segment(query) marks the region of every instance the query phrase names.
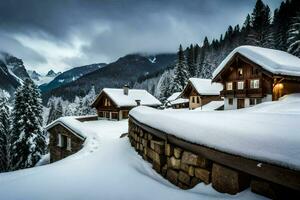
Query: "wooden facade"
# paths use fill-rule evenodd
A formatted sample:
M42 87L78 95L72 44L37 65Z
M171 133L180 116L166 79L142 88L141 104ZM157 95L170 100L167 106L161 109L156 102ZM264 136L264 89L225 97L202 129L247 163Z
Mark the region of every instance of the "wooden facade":
M203 106L208 103L212 101L214 101L221 100L221 99L220 95L204 95L199 93L191 82L189 81L185 88L180 96L180 97L189 99L188 108L190 109L194 109Z
M128 119L128 115L129 111L135 106L127 107L118 107L114 101L105 93L103 92L97 99L97 100L94 106L96 108L98 117L100 118L114 120Z
M47 130L49 134L49 143L50 161L51 163L62 159L79 151L82 147L85 139L84 137L79 135L73 131L68 127L61 123L57 123L51 127Z
M242 55L238 53L236 53L220 72L212 81L217 82L224 84L224 88L221 92L221 96L223 96L225 101L225 109L237 109L247 107L266 101L278 100L281 97L287 94L296 93L300 93L300 77L287 76L281 75L275 75L266 70L259 65Z

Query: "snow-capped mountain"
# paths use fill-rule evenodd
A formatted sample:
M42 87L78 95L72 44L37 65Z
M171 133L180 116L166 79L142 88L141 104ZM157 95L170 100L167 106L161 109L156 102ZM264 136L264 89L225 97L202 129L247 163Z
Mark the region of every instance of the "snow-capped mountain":
M9 54L4 52L0 52L0 87L1 93L7 94L6 95L6 97L13 97L13 95L17 87L21 85L26 78L30 78L28 73L27 72L22 60Z
M42 75L36 72L37 71L32 71L28 70L28 73L31 78L37 85L41 85L46 84L50 82L56 77L61 74L61 72L57 72L57 73L52 70L49 70L46 75Z
M54 96L62 97L65 99L73 100L76 95L83 95L87 93L90 89L93 84L97 92L106 87L121 87L125 84L130 84L131 87L137 79L142 76L146 76L152 73L166 68L169 66L174 64L176 58L176 54L158 54L154 56L145 55L139 54L131 54L120 58L116 61L109 64L101 68L77 78L77 76L71 83L70 80L67 84L53 85L57 87L49 87L45 90L40 87L44 92L43 95L43 99L46 102L49 97ZM61 78L64 73L55 79L50 83L48 85L61 83L65 83L65 79Z
M51 78L53 79L44 84L41 84L39 88L43 91L41 92L46 92L66 84L68 83L76 80L82 76L84 76L84 75L94 71L105 66L107 64L103 63L97 63L95 64L87 65L73 68L69 70L62 73L56 73L52 70L49 71L45 77L46 78Z

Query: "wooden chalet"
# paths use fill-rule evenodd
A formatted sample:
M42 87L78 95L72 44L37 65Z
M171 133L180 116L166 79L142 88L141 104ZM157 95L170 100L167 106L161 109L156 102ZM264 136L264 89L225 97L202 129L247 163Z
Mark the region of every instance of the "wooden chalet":
M214 101L221 100L220 93L220 92L223 88L222 84L216 83L212 83L210 79L190 78L186 86L178 98L182 98L190 100L189 101L189 109L194 109L202 106L212 101Z
M96 108L98 117L108 119L115 120L119 120L128 118L128 114L131 109L137 106L141 105L153 107L159 107L162 103L145 90L139 89L129 89L128 86L124 86L123 89L109 88L104 88L96 98L94 102L92 103L92 107Z
M224 98L224 109L238 109L255 105L267 101L277 100L281 97L287 94L300 92L300 59L292 55L282 51L252 46L241 46L232 51L218 67L213 74L213 82L223 83L224 88L221 92L221 94Z

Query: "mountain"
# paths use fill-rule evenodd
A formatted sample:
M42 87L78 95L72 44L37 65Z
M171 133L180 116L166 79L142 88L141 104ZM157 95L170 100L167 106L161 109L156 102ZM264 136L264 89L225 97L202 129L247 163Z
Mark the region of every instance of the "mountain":
M52 70L48 71L49 72L45 75L48 77L55 77L59 75L60 74L62 73L60 72L56 73Z
M57 76L62 73L60 72L56 73L52 70L49 71L46 75L42 75L38 73L35 71L28 70L28 73L30 77L35 83L36 84L39 86L40 85L46 84L50 82Z
M24 65L22 59L20 59L14 56L4 52L0 52L1 60L4 62L8 69L10 71L16 76L21 79L24 80L27 78L30 78Z
M3 92L7 94L9 94L5 96L9 97L13 96L14 92L15 92L16 88L22 84L22 80L12 73L10 69L7 66L1 59L0 61L0 87L1 93Z
M151 55L131 54L120 58L116 61L107 65L104 67L83 76L74 81L68 83L64 85L51 90L44 91L43 96L45 102L49 97L54 96L60 96L64 98L69 100L73 100L76 95L82 96L86 94L94 84L96 91L100 91L103 87L121 87L125 84L133 85L140 76L144 76L152 73L166 68L169 66L174 64L176 58L176 54L165 54Z
M51 77L53 78L52 79L49 83L40 85L39 88L41 89L42 93L45 93L59 87L68 83L74 81L79 78L87 74L105 66L107 64L103 63L95 63L97 64L93 64L77 67L73 68L69 70L59 74L55 77L52 76L56 73L52 70L49 71L46 76L49 77Z

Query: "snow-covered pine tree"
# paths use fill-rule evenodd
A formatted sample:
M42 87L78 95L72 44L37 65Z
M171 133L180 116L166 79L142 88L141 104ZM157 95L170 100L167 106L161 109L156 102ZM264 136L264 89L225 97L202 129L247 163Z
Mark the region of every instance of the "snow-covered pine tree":
M195 57L195 50L193 45L192 46L192 43L188 49L187 59L188 73L189 77L195 77L196 75Z
M31 79L25 79L24 84L17 89L15 95L15 99L13 113L13 123L12 134L13 156L12 154L13 163L12 163L15 170L34 166L39 160L46 152L46 142L44 133L42 127L42 111L41 96L39 91L37 87Z
M82 105L83 103L82 107L83 105L82 111L82 115L92 115L96 114L95 109L91 107L91 105L95 99L96 97L95 87L93 86L92 85L91 89L87 95L81 100L83 101Z
M289 46L288 48L288 52L300 58L300 12L298 12L296 17L293 18L292 23L288 32L288 37L289 35L288 42Z
M178 59L175 68L174 77L173 81L170 85L170 87L169 89L171 94L175 93L173 92L178 92L182 91L186 84L188 80L188 73L187 66L184 54L182 47L182 45L180 45L178 53Z
M270 48L274 47L273 46L273 34L271 26L271 23L270 8L261 1L263 0L257 0L255 7L252 13L251 24L251 29L249 34L247 38L247 43L251 44L252 45Z
M11 167L11 162L10 164L11 158L10 153L11 153L10 149L11 145L11 126L10 115L10 111L7 105L7 103L8 103L6 98L1 98L0 101L0 172L5 172L9 171Z

